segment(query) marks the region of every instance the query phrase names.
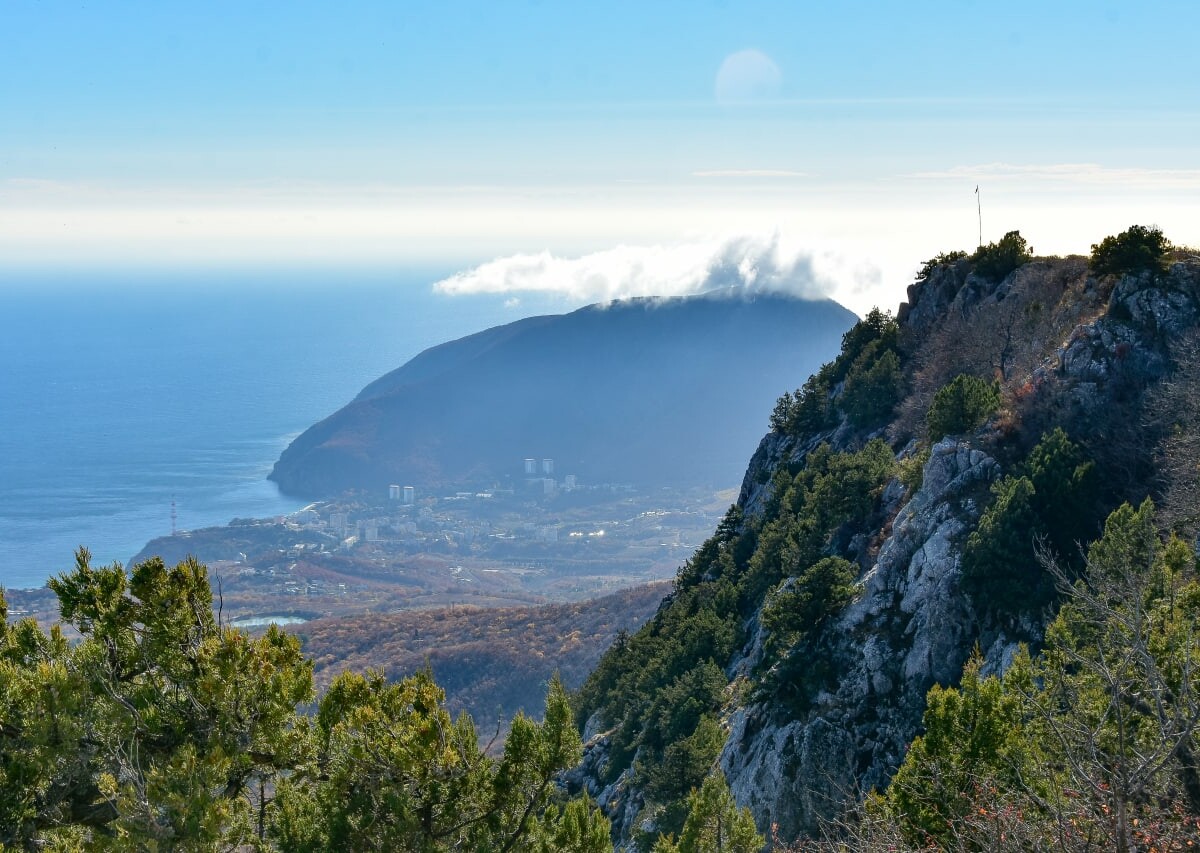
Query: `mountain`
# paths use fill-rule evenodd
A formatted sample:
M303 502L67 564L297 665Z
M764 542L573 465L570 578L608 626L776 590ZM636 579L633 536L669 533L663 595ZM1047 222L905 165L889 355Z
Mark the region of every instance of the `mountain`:
M417 486L482 485L522 479L525 458L555 459L556 475L575 474L585 483L628 483L649 486L724 485L734 483L760 432L746 412L767 412L774 398L835 351L841 336L857 318L834 302L730 290L683 298L630 300L586 307L568 314L528 318L431 348L366 387L350 404L299 435L282 454L270 476L287 493L314 499L359 489L381 492L391 483Z
M874 311L845 335L841 354L775 407L769 431L752 457L736 504L707 543L680 569L674 590L643 629L609 649L578 695L578 721L588 745L569 782L601 803L620 849L648 849L660 833L680 832L693 790L718 766L738 803L750 809L762 835L783 843L832 831L840 841L818 849L1092 849L1164 849L1195 844L1200 795L1195 683L1184 673L1199 650L1200 588L1194 559L1200 502L1200 261L1193 250L1166 255L1146 228L1102 242L1091 257L1031 259L1017 234L973 254L945 254L929 261L896 316ZM873 808L856 812L856 800L874 788ZM1146 248L1114 262L1111 248Z
M1135 228L1095 245L1090 258L1032 258L1016 231L972 254L945 253L927 262L896 316L873 310L843 336L840 354L776 403L734 505L685 564L650 619L633 631L657 590L549 610L453 611L297 627L315 660L277 625L254 637L226 624L220 586L195 559L95 567L81 548L74 569L49 581L68 635L9 615L0 590L0 842L18 849L93 846L120 836L133 845L246 846L280 849L518 849L600 851L756 850L871 851L1187 850L1200 844L1200 410L1200 251L1172 249L1157 229ZM574 696L550 678L542 724L516 714L502 756L487 755L469 718L452 719L428 670L393 682L380 672L337 674L311 717L314 667L328 679L338 656L403 673L423 654L474 701L524 704L554 655L577 667L623 626Z

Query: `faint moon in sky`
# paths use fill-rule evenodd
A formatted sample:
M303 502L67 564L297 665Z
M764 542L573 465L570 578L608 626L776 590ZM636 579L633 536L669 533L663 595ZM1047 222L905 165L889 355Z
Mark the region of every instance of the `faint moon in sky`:
M716 75L714 93L717 100L722 103L728 103L772 98L778 95L782 78L781 70L770 57L755 49L746 49L731 54L724 59Z

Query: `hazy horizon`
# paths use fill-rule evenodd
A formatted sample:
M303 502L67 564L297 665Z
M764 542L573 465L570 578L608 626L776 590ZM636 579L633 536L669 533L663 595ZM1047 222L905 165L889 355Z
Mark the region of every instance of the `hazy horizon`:
M188 7L141 2L88 8L64 2L4 4L0 17L0 294L54 293L68 306L102 305L64 336L60 315L43 311L21 331L55 351L138 342L148 361L169 363L172 321L198 353L222 328L185 311L148 317L138 293L200 291L214 304L247 288L283 307L367 281L443 319L468 310L465 298L487 300L491 322L623 296L680 295L731 284L834 299L862 316L871 306L896 309L921 262L941 251L972 248L1018 228L1038 255L1086 253L1092 244L1135 223L1159 225L1175 243L1200 245L1200 170L1194 151L1200 116L1193 85L1200 61L1189 40L1200 24L1200 5L1162 1L1132 7L1020 2L999 9L946 2L813 7L788 2L614 3L593 7L524 3L389 4L372 0L337 9L316 3L257 6L228 2ZM190 408L224 404L166 386L144 404L182 418ZM12 418L35 417L10 369L0 388ZM49 355L28 364L8 358L44 384L63 379ZM385 308L369 336L426 319ZM347 396L403 359L364 364ZM334 407L292 410L288 430L300 430ZM27 445L8 451L25 468L40 457ZM10 480L0 497L20 501ZM253 375L253 346L240 368Z
M573 295L590 278L589 293L679 292L671 273L705 264L732 243L774 244L778 263L811 260L819 289L861 314L872 306L895 307L921 261L943 250L973 248L981 235L986 243L1018 228L1039 254L1086 253L1091 243L1135 223L1159 225L1176 243L1200 243L1194 146L1200 115L1192 85L1200 66L1187 38L1200 24L1200 7L1179 1L1120 6L1016 3L1002 9L949 3L810 7L784 2L578 6L457 3L395 6L371 1L336 10L313 2L266 8L219 2L198 9L142 3L88 9L63 2L4 7L0 108L0 269L170 269L439 267L482 282L478 268L488 266L488 292L563 289ZM628 273L630 263L659 271L654 275Z

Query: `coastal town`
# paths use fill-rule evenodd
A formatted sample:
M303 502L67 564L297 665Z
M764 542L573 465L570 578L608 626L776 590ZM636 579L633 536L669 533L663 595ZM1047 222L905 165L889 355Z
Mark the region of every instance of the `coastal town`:
M707 536L736 496L735 490L638 489L628 484L587 484L570 474L557 474L552 458L529 458L520 466L525 475L500 488L435 492L399 483L376 495L360 493L311 504L289 515L263 519L235 519L225 526L177 532L150 541L130 562L161 556L169 565L192 556L208 565L221 618L236 627L255 628L271 623L296 624L318 618L460 605L499 606L582 600L639 584L669 578ZM54 596L44 589L10 592L10 605L47 622L54 619Z

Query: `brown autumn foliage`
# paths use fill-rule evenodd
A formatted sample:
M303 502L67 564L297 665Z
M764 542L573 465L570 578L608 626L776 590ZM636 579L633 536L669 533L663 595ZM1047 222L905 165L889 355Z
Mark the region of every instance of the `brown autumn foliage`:
M575 603L495 608L460 605L434 609L316 620L296 627L304 654L314 660L314 677L319 693L342 671L380 670L393 681L429 666L447 695L447 706L453 714L467 710L483 732L493 728L498 720L509 721L517 711L540 715L549 679L556 670L567 689L576 689L620 632L635 632L653 613L672 586L668 581L623 590L600 598Z
M901 342L914 364L911 394L900 404L898 423L892 428L898 438L916 434L936 392L961 372L989 381L998 380L1006 393L1016 393L1031 374L1075 326L1101 312L1106 295L1088 288L1087 267L1083 258L1059 260L1037 260L1025 265L999 284L969 277L936 323L922 330L919 339L907 338Z
M1200 333L1194 332L1172 343L1173 371L1151 396L1147 417L1149 429L1163 436L1156 465L1162 482L1161 512L1165 521L1180 534L1194 539L1200 530Z

